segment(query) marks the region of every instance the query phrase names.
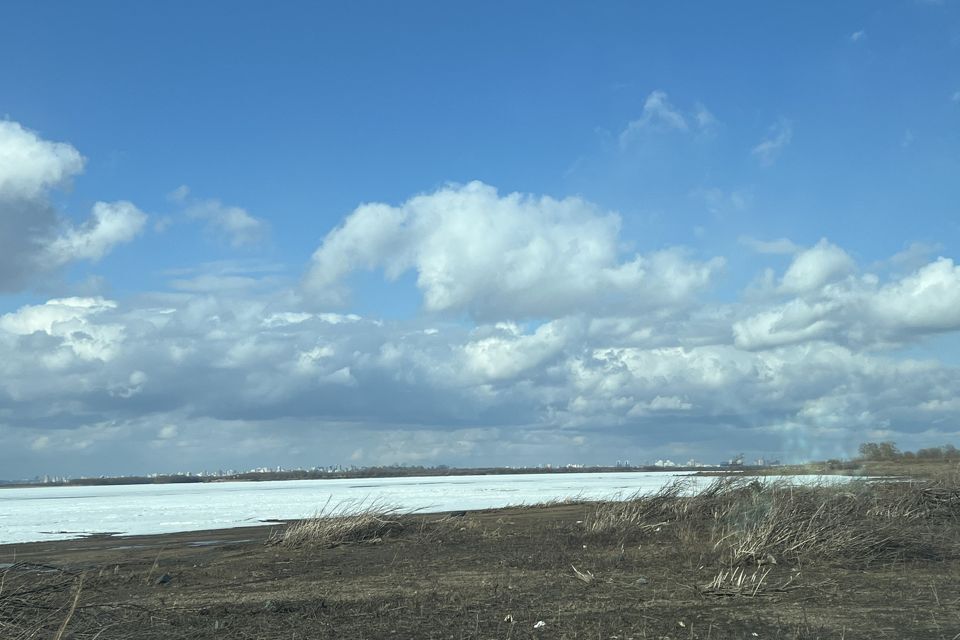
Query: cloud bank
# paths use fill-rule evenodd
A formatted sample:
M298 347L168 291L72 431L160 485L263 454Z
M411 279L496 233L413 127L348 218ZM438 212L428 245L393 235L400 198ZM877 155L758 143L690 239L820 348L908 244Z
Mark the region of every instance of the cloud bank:
M936 445L955 437L960 410L960 372L951 360L960 326L960 265L932 245L916 245L876 265L826 238L812 244L742 237L760 271L747 291L719 296L727 260L673 244L638 251L625 240L622 217L583 198L500 192L490 184L453 184L394 203L365 203L352 210L286 278L282 267L247 261L212 263L169 273L166 285L129 296L66 295L10 304L0 316L0 465L10 477L43 473L139 472L297 464L364 463L521 464L698 458L712 461L741 451L790 459L851 455L864 439L896 439L905 447ZM130 202L97 202L84 222L72 222L55 205L54 195L82 172L84 159L70 144L47 141L12 122L0 124L0 288L22 292L78 261L96 261L140 235L148 217ZM393 319L358 313L351 305L355 273L372 270L390 283L410 276L421 304L417 313ZM179 201L235 246L262 237L259 218L216 201L193 201L183 189ZM675 110L663 95L648 101L644 116L651 126L680 130L700 126L694 117Z

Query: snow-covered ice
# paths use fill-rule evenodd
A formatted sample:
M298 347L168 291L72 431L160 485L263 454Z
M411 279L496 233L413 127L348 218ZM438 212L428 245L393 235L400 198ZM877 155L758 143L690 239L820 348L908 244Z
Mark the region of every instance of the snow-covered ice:
M435 511L466 510L535 503L572 497L591 499L625 497L637 492L653 492L682 473L621 472L617 473L523 474L496 475L310 480L283 481L16 488L0 489L0 544L73 538L96 533L139 535L251 526L268 521L310 517L327 504L354 503L375 500L406 510ZM713 478L690 477L695 486L708 484Z

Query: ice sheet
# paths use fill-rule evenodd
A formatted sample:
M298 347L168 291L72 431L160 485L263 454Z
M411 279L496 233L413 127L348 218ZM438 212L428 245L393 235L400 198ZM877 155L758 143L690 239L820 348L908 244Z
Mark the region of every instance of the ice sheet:
M251 526L268 521L310 517L326 504L354 503L375 500L410 511L443 511L491 508L576 497L593 499L624 497L639 492L650 493L684 473L616 473L524 474L467 476L346 479L72 487L7 488L0 490L0 544L73 538L100 533L139 535ZM694 486L703 486L713 478L691 477ZM843 481L841 477L831 476L820 480Z

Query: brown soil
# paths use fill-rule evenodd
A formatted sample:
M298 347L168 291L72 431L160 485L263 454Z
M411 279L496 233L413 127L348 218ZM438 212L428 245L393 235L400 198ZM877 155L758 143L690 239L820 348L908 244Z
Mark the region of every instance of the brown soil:
M939 541L939 551L929 557L888 557L881 561L851 562L812 559L749 567L747 573L769 571L759 589L704 589L721 567L713 550L684 543L685 532L651 528L642 536L599 536L584 529L595 505L562 504L467 513L464 517L405 516L402 530L387 539L332 547L291 548L266 544L276 526L154 536L92 539L0 546L0 563L16 563L0 570L0 639L59 637L79 640L207 638L291 639L348 638L554 638L791 639L918 638L955 640L960 637L960 558L956 552L956 521L927 526L923 531Z

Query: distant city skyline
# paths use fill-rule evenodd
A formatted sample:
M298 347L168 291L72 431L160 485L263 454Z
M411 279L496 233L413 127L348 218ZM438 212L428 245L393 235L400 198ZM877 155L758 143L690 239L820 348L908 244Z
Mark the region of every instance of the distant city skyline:
M426 2L132 4L111 1L11 3L0 27L0 240L0 476L129 474L148 469L305 466L322 459L360 465L528 466L547 460L723 460L741 451L791 461L854 457L861 442L890 440L913 450L960 439L960 3L901 0L830 3L448 3Z

